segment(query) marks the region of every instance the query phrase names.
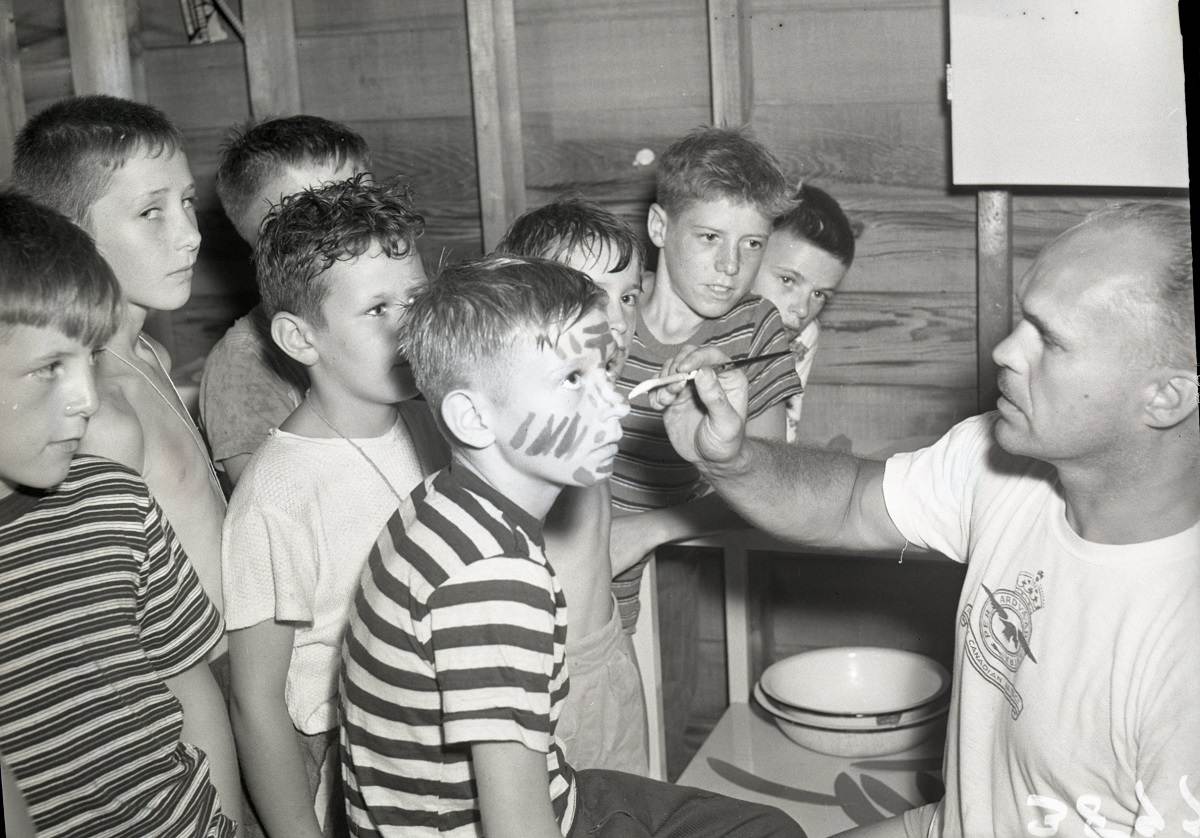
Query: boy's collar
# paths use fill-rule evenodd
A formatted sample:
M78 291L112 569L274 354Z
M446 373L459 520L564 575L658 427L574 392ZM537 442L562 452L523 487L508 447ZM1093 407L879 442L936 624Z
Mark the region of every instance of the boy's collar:
M485 498L497 506L508 520L526 533L536 542L539 547L544 549L543 522L522 508L485 479L468 463L458 456L452 456L447 471L453 480L462 487Z
M18 486L13 492L0 499L0 525L7 525L17 520L35 507L47 493L47 491Z

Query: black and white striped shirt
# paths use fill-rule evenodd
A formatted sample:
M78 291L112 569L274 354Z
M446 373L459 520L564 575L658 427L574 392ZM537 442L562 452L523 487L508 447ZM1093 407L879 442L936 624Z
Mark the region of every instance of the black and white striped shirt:
M198 748L181 742L182 708L163 682L198 663L219 638L223 627L162 513L139 476L124 467L96 457L79 456L60 486L40 494L16 493L0 500L0 751L11 768L40 836L233 836L235 824L221 813L207 758Z
M554 731L568 688L565 648L567 629L566 603L558 581L543 552L541 524L463 465L457 462L426 480L391 518L370 555L352 611L343 652L341 688L343 774L352 833L358 836L482 835L481 818L469 746L478 741L512 741L546 754L547 782L555 814L566 834L575 816L574 774L565 761Z

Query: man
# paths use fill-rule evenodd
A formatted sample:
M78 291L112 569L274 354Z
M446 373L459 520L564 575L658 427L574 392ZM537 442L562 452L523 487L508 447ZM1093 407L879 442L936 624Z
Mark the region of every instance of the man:
M1200 706L1194 698L1200 672L1196 622L1200 607L1200 432L1197 420L1196 339L1189 216L1187 208L1161 204L1130 204L1097 212L1047 246L1020 284L1020 323L995 350L1001 395L997 411L963 421L932 447L879 462L744 438L745 381L741 374L703 371L694 379L698 402L679 384L656 392L673 443L749 523L782 537L811 545L899 550L909 542L969 563L956 622L956 659L944 768L946 799L858 832L856 836L1200 835ZM676 357L666 372L686 371L717 360L709 349Z

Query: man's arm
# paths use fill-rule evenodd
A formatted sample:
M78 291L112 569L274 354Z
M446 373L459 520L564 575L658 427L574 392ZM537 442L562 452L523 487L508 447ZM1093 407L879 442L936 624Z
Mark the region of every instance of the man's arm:
M884 464L839 453L747 438L745 421L747 386L745 377L738 369L717 375L707 369L701 371L690 385L686 382L658 389L651 397L664 411L664 419L671 442L681 456L695 463L712 486L747 522L773 535L802 544L860 550L900 549L906 542L887 513L882 490ZM688 371L725 360L721 353L708 347L681 353L672 366L678 371Z
M549 793L546 756L517 742L478 742L471 745L471 752L477 786L484 833L492 838L562 838L562 833L554 814Z
M291 626L269 620L229 633L231 680L230 716L248 791L268 835L320 838L321 832L311 799L300 745L286 705L285 686L293 648L294 630Z
M193 745L205 753L209 761L212 781L219 794L222 812L240 824L245 822L240 780L232 735L223 699L206 662L201 660L179 674L165 679L165 684L183 707L183 724L180 740Z

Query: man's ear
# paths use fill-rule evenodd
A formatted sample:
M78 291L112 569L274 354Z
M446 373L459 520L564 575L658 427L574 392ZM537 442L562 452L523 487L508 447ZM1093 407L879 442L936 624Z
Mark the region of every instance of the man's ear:
M301 364L311 367L317 363L319 356L313 341L313 330L306 320L289 312L281 311L272 316L270 328L272 340L284 353Z
M652 243L659 248L664 247L668 221L667 211L659 203L652 203L649 208L647 224L648 235Z
M1144 409L1148 423L1152 427L1163 429L1174 427L1195 413L1200 401L1200 390L1196 375L1181 369L1163 369L1147 386L1148 391Z
M459 389L450 392L442 400L440 410L442 420L447 430L456 441L470 448L479 449L487 448L495 442L495 436L489 426L486 402L476 393L469 390Z

